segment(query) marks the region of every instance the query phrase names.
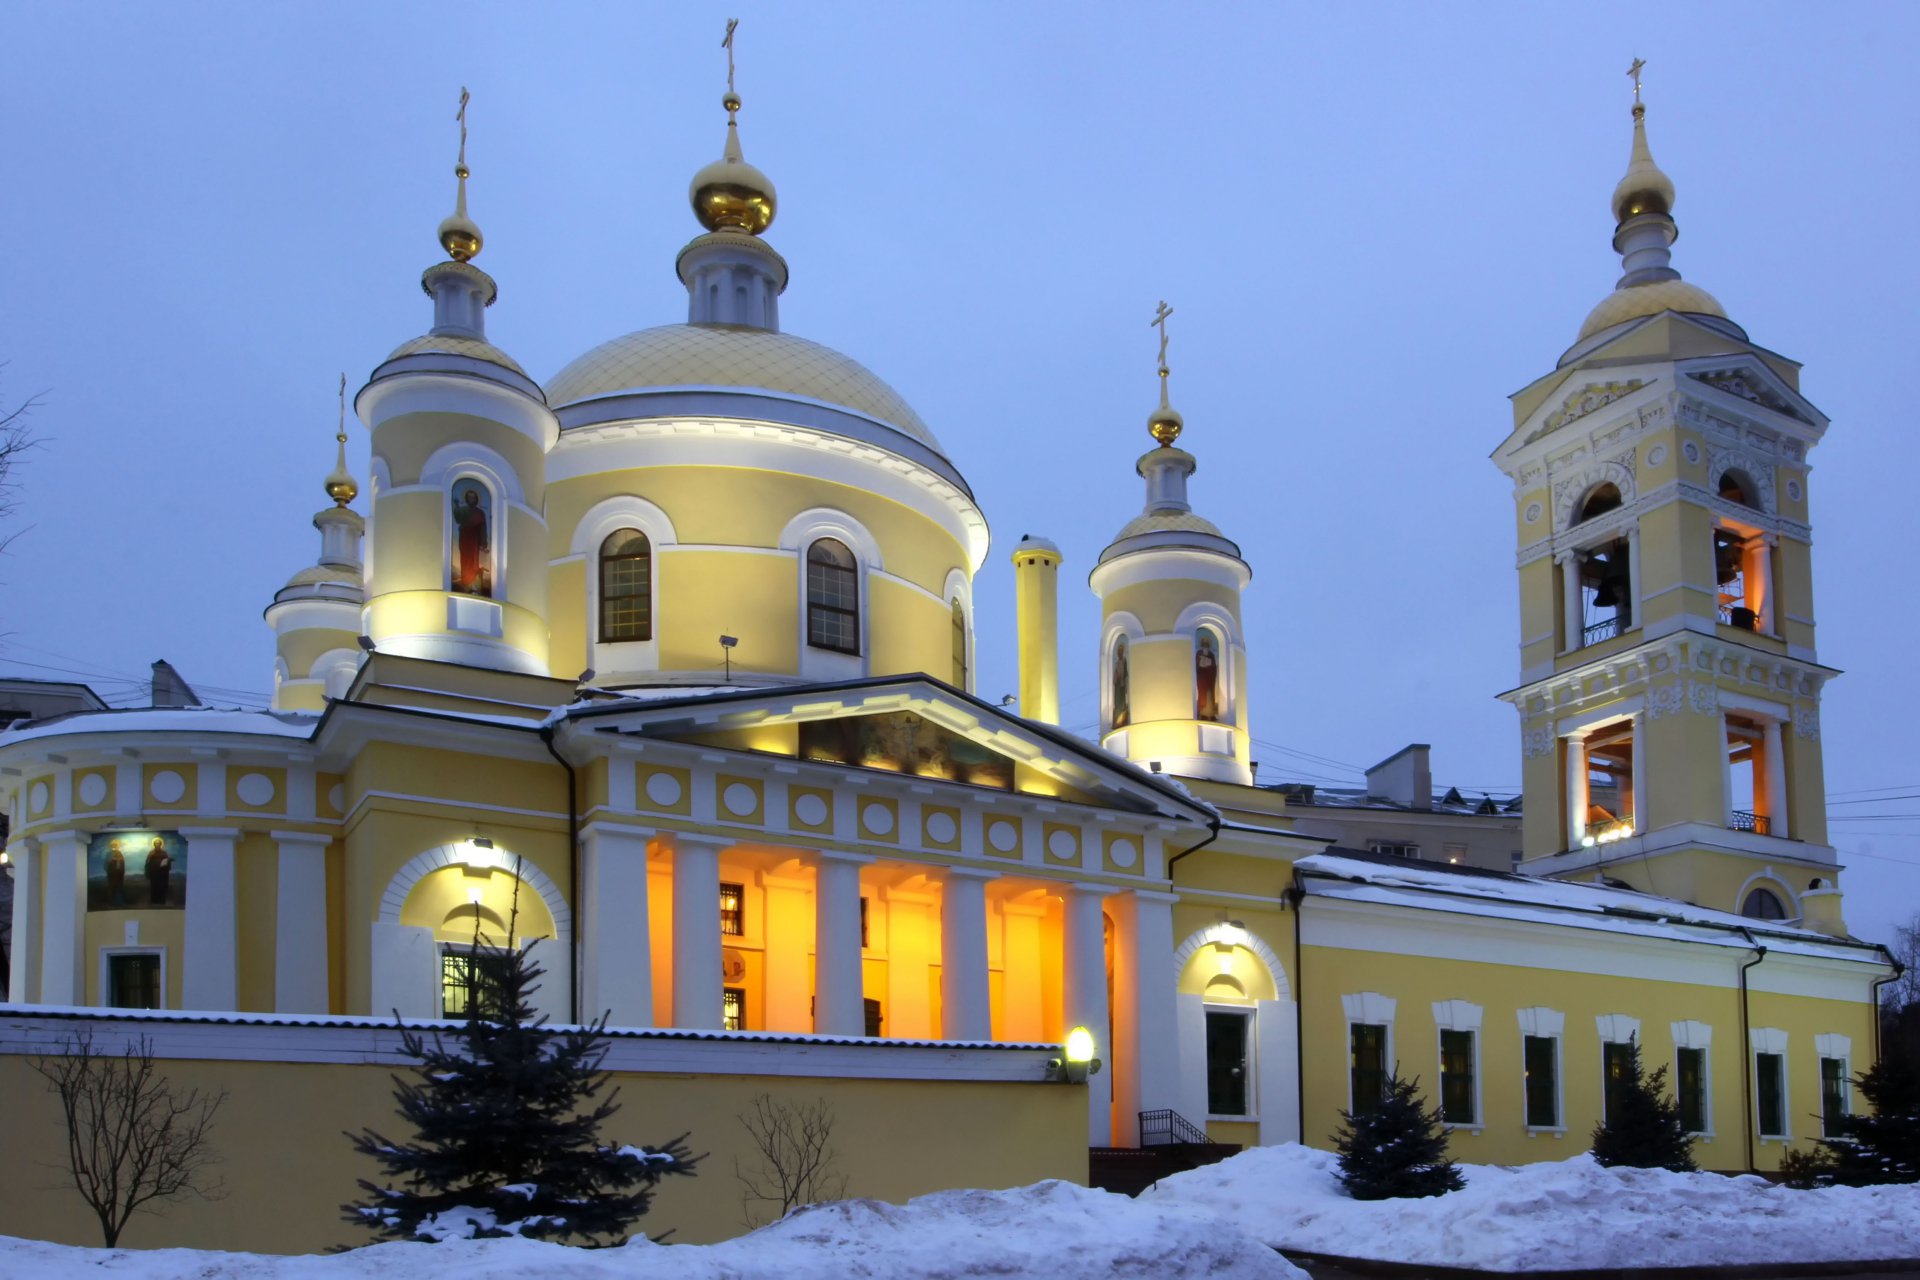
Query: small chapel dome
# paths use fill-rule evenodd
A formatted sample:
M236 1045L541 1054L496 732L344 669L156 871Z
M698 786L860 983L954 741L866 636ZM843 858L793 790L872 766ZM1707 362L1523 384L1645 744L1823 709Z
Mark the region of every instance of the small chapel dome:
M741 105L738 96L729 90L722 102L729 114L727 138L722 157L698 170L690 183L689 197L697 219L709 232L732 231L757 236L769 228L778 207L774 184L761 170L745 161L740 147L735 116Z
M1669 279L1622 287L1607 295L1589 314L1581 326L1578 336L1581 340L1628 320L1669 311L1711 316L1723 320L1728 318L1721 304L1701 287L1679 279Z

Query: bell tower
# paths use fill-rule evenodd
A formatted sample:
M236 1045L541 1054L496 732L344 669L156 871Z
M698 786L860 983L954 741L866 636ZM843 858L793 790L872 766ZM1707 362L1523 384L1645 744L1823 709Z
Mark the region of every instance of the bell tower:
M1522 718L1526 872L1609 881L1710 907L1842 932L1835 853L1827 841L1819 711L1822 686L1834 672L1817 661L1812 587L1807 453L1823 437L1828 420L1800 394L1800 365L1753 343L1713 297L1673 269L1675 186L1650 156L1636 60L1630 163L1611 200L1622 274L1550 373L1513 396L1514 430L1493 456L1514 483L1523 663L1519 687L1503 695Z
M1139 764L1176 775L1248 784L1252 781L1247 705L1246 648L1242 626L1241 593L1252 575L1237 546L1191 508L1186 483L1198 466L1194 455L1173 445L1184 429L1183 417L1169 403L1165 321L1173 311L1162 301L1153 323L1160 329L1160 400L1147 425L1156 445L1136 462L1146 488L1145 507L1102 552L1089 581L1102 606L1100 743L1109 751Z

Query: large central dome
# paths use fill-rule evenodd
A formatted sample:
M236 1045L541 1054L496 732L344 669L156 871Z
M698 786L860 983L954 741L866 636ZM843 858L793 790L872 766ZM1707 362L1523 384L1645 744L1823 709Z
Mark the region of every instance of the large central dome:
M571 362L546 384L547 402L556 409L606 397L658 390L747 389L779 397L827 404L870 418L945 456L943 448L921 418L896 391L860 363L826 346L782 332L741 326L670 324L633 332L600 345Z

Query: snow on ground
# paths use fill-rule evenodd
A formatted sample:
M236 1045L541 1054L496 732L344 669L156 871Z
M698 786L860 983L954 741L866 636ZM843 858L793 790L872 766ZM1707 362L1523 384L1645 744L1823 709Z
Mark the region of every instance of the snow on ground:
M741 1238L714 1245L657 1246L641 1240L620 1249L588 1251L518 1239L371 1246L336 1255L291 1257L184 1250L96 1250L0 1237L0 1275L12 1280L518 1280L532 1275L547 1280L874 1280L913 1277L929 1280L1008 1280L1028 1276L1057 1280L1302 1280L1306 1274L1260 1243L1207 1217L1053 1180L1009 1191L949 1191L930 1194L901 1205L856 1199L809 1207Z
M1140 1198L1143 1205L1214 1215L1273 1246L1304 1252L1502 1271L1878 1260L1920 1258L1920 1186L1793 1190L1756 1178L1603 1167L1584 1154L1567 1160L1513 1167L1462 1165L1467 1187L1443 1197L1362 1202L1351 1200L1337 1182L1336 1156L1327 1152L1289 1145L1251 1149L1222 1162L1166 1178Z

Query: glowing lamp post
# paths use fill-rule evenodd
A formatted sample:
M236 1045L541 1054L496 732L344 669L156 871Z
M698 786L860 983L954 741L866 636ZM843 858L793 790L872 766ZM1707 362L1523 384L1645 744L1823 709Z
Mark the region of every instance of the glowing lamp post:
M1077 1026L1068 1033L1063 1048L1063 1056L1051 1059L1048 1065L1048 1079L1073 1084L1083 1083L1101 1069L1101 1060L1095 1056L1096 1045L1092 1032L1084 1026Z

